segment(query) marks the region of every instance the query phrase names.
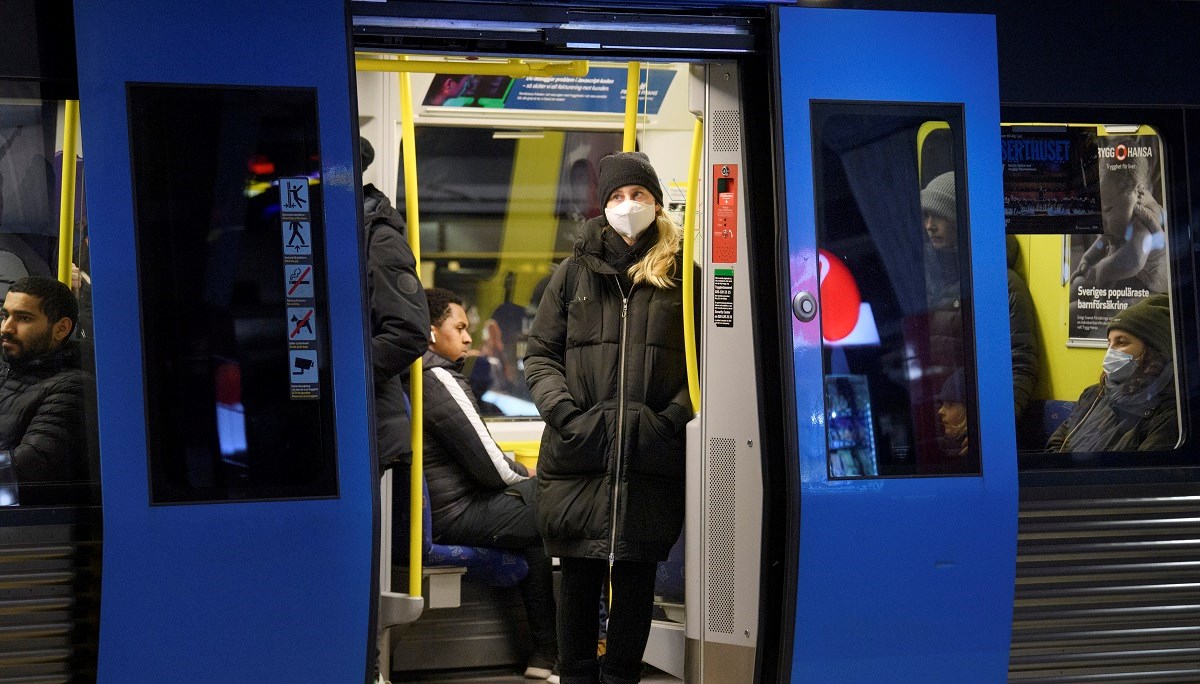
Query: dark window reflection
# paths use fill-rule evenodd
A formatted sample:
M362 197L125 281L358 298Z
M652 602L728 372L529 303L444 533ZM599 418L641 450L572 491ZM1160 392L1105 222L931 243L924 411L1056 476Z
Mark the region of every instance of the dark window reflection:
M979 474L973 363L970 353L970 296L961 107L926 105L814 103L812 110L814 137L814 174L820 271L828 458L830 477Z
M145 357L152 501L158 503L326 496L337 495L325 284L319 150L315 92L309 90L139 86L129 87L129 97Z

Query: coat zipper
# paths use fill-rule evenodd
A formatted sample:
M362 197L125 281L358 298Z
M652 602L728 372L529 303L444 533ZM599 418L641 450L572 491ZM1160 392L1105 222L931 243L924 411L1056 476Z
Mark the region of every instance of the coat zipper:
M624 435L625 390L625 360L627 328L628 299L621 284L618 275L613 275L622 296L621 329L619 352L618 413L618 444L617 459L614 476L611 512L610 547L609 559L610 577L612 567L615 561L615 546L617 530L619 495L623 457Z

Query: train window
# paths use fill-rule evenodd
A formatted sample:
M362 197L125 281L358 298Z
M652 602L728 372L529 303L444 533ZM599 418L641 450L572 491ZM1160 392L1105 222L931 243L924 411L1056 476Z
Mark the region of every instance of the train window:
M416 132L418 190L420 197L422 257L427 264L423 279L455 292L466 301L479 351L464 370L486 416L538 417L524 375L525 341L540 297L556 263L570 254L582 222L601 214L596 193L599 159L622 148L621 131L511 131L474 127L418 126ZM398 206L405 204L402 164L396 193Z
M959 475L980 474L970 322L971 314L961 106L945 105L816 102L812 106L816 215L825 392L828 468L830 478Z
M316 92L309 89L129 85L128 96L144 353L152 504L331 496L337 495L336 464L324 266L325 260Z
M1011 310L1018 441L1025 453L1022 466L1122 465L1131 462L1119 453L1173 451L1182 436L1176 370L1179 359L1174 344L1165 170L1161 138L1150 126L1073 125L1006 125L1002 128L1005 210L1009 244L1010 296L1014 281L1028 285L1028 311Z
M77 275L69 291L61 286L47 289L56 275L60 248L59 225L60 188L63 157L60 144L66 119L63 101L42 98L38 85L0 81L0 296L4 343L0 373L0 506L85 505L99 502L95 415L94 358L91 345L90 279L88 275L86 228L82 188L82 162L76 159L75 233L71 247ZM60 341L52 336L53 310L67 315L72 298L78 309L73 332ZM45 280L27 281L28 276Z

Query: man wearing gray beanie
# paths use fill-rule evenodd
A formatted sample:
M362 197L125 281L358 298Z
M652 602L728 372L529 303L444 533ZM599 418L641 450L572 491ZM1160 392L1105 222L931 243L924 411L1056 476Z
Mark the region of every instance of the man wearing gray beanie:
M927 249L927 284L930 301L931 333L935 348L939 337L948 345L952 342L957 347L963 333L961 313L958 248L958 229L955 172L948 171L933 178L920 193L924 232L928 238ZM1015 269L1019 255L1019 245L1014 237L1006 235L1006 250L1011 347L1014 387L1014 408L1023 445L1032 448L1040 447L1040 433L1033 429L1037 417L1029 415L1041 365L1041 352L1038 340L1037 321L1031 295L1025 281ZM933 358L943 360L959 358L962 352L946 353L936 349Z

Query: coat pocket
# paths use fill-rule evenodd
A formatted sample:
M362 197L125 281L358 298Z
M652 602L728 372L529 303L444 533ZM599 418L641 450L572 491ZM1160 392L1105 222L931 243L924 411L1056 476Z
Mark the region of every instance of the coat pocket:
M595 405L559 430L546 426L539 462L538 473L548 478L578 475L590 475L605 472L610 441L607 423L602 405Z
M631 469L636 473L641 473L667 479L680 480L684 477L685 445L686 437L683 430L677 429L668 421L643 404L638 411L637 433L634 442L634 451L630 459Z

